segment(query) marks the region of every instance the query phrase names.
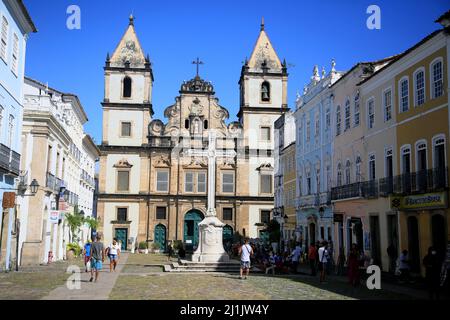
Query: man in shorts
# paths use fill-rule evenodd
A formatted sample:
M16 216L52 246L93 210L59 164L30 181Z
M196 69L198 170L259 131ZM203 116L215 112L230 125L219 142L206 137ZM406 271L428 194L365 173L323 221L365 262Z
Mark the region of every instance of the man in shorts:
M103 244L101 241L101 236L98 232L96 236L94 239L94 241L91 246L91 277L89 281L92 282L94 279L94 272L95 274L95 282L97 282L98 278L99 271L102 269L102 264L104 261L105 252Z
M239 254L241 258L240 279L242 279L244 272L246 272L245 279L246 279L249 274L250 264L250 258L253 254L253 250L249 243L249 241L246 237L244 244L239 249Z

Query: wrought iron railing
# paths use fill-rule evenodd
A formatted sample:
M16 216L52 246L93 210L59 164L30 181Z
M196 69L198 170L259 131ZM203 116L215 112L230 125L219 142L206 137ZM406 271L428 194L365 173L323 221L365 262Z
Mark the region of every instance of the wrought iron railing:
M402 194L404 195L425 193L441 191L449 188L448 167L439 167L437 168L431 169L388 177L363 182L359 182L333 188L331 191L331 200L338 200L358 197L365 198L376 198L379 196L386 197L392 194Z
M11 152L10 148L2 144L0 144L0 167L5 170L8 171L9 171L10 167L10 156Z
M12 150L11 151L10 170L12 173L18 176L19 176L20 170L20 154Z
M439 167L433 169L423 170L416 172L408 173L399 175L394 177L393 182L393 193L398 194L416 194L432 192L439 191L448 188L448 167Z
M332 188L331 193L331 199L334 200L348 199L349 198L364 197L364 192L363 183L359 182L349 184Z

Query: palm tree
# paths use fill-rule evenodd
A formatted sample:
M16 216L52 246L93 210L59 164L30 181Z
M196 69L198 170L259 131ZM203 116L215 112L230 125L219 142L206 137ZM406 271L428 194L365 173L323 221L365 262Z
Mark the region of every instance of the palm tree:
M90 217L86 217L83 222L88 225L89 229L89 230L88 234L91 235L92 230L97 230L98 226L99 226L100 222L99 218Z
M68 213L67 212L65 216L69 227L69 236L70 242L72 242L77 241L79 229L83 223L84 217L80 214L79 213L78 208L79 207L75 206L73 214Z

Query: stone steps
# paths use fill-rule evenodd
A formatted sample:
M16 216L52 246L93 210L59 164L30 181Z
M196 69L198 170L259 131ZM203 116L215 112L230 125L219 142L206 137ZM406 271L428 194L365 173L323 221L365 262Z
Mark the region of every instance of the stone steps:
M239 261L234 260L228 261L230 262L218 263L194 262L185 260L181 260L178 262L174 262L170 264L164 265L164 272L171 272L194 273L218 272L223 273L239 273L240 267ZM256 271L256 269L252 267L252 271Z

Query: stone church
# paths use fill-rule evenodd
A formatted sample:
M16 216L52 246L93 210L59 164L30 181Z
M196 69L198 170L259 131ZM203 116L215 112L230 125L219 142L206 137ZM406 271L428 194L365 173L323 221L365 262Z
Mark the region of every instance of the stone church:
M98 207L98 216L101 220L99 231L103 233L106 244L116 236L122 244L122 250L136 248L140 242L158 243L160 248L164 248L169 240L182 240L188 250L194 249L198 243L198 223L205 217L207 205L208 160L206 156L190 156L189 149L208 150L208 132L213 129L217 138L215 147L223 152L216 162L216 216L227 225L224 230L224 239L231 239L235 233L252 238L261 237L265 222L270 220L274 197L273 177L274 121L287 110L287 83L288 77L286 63L280 61L265 31L263 22L252 54L242 67L239 81L240 107L236 121L229 121L230 116L228 110L220 104L215 94L213 85L198 75L198 64L202 63L197 59L197 74L190 80L182 83L174 104L167 107L164 112L165 121L153 119L152 90L154 77L149 56L145 54L136 33L132 15L128 26L113 55L108 54L104 68L105 84L103 106L103 126L100 162ZM228 149L233 156L226 156Z

